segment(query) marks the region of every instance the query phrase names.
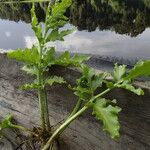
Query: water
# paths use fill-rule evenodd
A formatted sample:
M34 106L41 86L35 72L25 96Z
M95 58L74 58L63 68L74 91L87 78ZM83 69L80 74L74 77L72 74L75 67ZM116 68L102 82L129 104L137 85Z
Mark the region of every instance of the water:
M150 59L150 0L127 0L123 1L119 0L82 0L84 1L75 0L70 10L68 10L66 15L70 17L70 24L66 25L66 27L72 27L74 26L78 29L73 34L65 38L65 42L56 42L55 44L57 45L58 51L66 50L70 50L72 52L77 52L87 54L92 54L101 57L105 59L112 58L134 61L140 59ZM30 12L31 4L23 3L4 4L0 3L0 49L12 49L30 47L36 42L36 39L30 25L31 20L30 16ZM38 9L37 14L40 22L44 21L45 7L47 3L36 3L36 8Z

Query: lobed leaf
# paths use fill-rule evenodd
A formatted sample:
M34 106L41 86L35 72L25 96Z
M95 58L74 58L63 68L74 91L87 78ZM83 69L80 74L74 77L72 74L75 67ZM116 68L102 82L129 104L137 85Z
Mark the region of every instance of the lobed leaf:
M79 86L75 87L72 89L76 92L73 93L80 98L82 100L83 100L87 101L91 99L92 95L91 90L88 88L86 88Z
M70 7L71 3L72 5L72 0L62 0L61 2L55 3L55 4L52 10L52 15L57 16L63 15L66 11L67 8Z
M43 60L44 66L50 66L54 64L55 64L55 47L52 47L46 50L46 54L44 56Z
M61 33L60 34L59 33L60 37L64 38L63 37L68 35L74 32L76 30L74 29L67 29L59 32Z
M105 77L106 79L107 73L103 72L105 73L98 73L96 74L93 68L90 67L86 65L82 65L82 73L83 79L84 77L87 81L87 83L86 83L88 87L89 87L92 92L94 92L97 88L102 86L102 82L103 84Z
M40 57L39 53L38 52L37 48L34 48L31 50L27 48L24 50L19 49L17 50L8 52L7 55L10 59L11 58L15 59L19 61L21 61L25 63L33 65L37 65L39 63Z
M66 82L62 77L54 76L49 78L45 81L45 84L47 84L51 86L55 83L60 83L58 84L66 83Z
M25 90L36 89L41 88L41 86L35 83L30 83L32 84L25 84L20 87L20 89Z
M74 62L75 66L81 66L81 64L85 61L86 61L90 59L91 58L85 55L81 55L75 54L72 59L73 59L73 64Z
M34 3L33 3L31 11L32 23L33 28L37 26L38 24L38 20L35 13L35 7Z
M54 28L48 36L47 35L46 42L60 40L61 41L62 40L60 36L59 38L59 29L57 27L55 30Z
M116 86L114 87L123 88L132 92L138 95L144 95L144 91L140 88L136 89L136 88L126 81L123 82L123 83Z
M93 96L95 91L96 91L98 87L101 87L107 74L105 73L95 74L94 70L86 65L82 65L81 69L82 73L82 74L81 78L76 81L77 82L77 86L73 88L75 95L76 95L81 99L86 101L90 100L92 96Z
M2 129L9 128L10 128L11 122L13 118L14 117L10 114L6 116L2 121L1 123L0 121L0 132Z
M37 75L38 69L34 66L30 65L26 65L22 67L21 70L25 71L27 74L36 75Z
M55 62L56 65L67 66L73 66L80 67L82 65L83 61L85 61L89 59L89 57L82 55L77 55L77 54L72 57L71 56L69 52L67 51L65 51L65 52L61 54L57 60Z
M49 29L57 29L64 26L68 21L68 19L65 15L64 17L64 14L66 11L69 6L70 8L71 3L72 5L72 0L63 0L60 2L56 2L54 6L52 8L51 13L47 13L46 29L46 33L48 33Z
M95 75L92 77L91 86L92 91L95 91L97 88L102 86L102 82L103 84L105 77L106 79L107 74L105 73L102 73Z
M128 79L133 79L139 76L150 76L150 60L147 60L143 61L139 61L129 73L125 79L130 80Z
M95 117L99 120L103 122L103 130L105 130L109 132L112 138L116 138L119 137L119 133L120 125L118 119L118 114L121 110L121 108L117 106L112 106L110 103L110 101L103 98L99 98L101 99L97 99L95 103L93 103L93 113L91 114L95 115Z
M109 81L104 81L104 83L106 83L107 88L112 89L114 88L114 83Z
M58 27L57 29L53 29L49 35L47 36L46 41L47 42L59 40L60 41L64 41L64 37L67 35L71 34L74 30L73 29L69 29L61 31L59 31Z
M36 16L35 12L35 8L34 3L33 3L31 11L31 15L32 21L31 22L32 28L36 36L40 43L41 42L43 41L43 39L42 26L40 25Z
M118 64L115 64L114 71L112 76L113 76L115 82L119 82L121 79L122 81L122 79L124 76L126 72L126 65L122 65L118 66Z
M82 65L81 68L82 66L81 71L83 76L89 81L91 81L91 79L94 75L95 73L94 69L86 65Z

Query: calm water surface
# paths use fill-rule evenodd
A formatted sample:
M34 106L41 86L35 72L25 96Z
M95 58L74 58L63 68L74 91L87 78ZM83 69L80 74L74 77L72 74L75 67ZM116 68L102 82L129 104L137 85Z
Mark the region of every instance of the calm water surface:
M72 52L77 52L82 53L91 54L108 57L114 57L118 58L131 60L140 59L150 59L150 0L125 0L124 2L120 0L84 0L82 1L76 0L68 11L66 15L70 17L70 24L65 26L70 28L74 26L77 30L71 35L65 38L65 42L57 42L55 43L59 51L65 50L69 50ZM30 48L32 44L36 42L36 39L30 25L31 20L30 16L30 12L31 4L24 3L4 4L0 3L0 48L10 50L8 49L13 49L29 47ZM45 7L47 3L42 3L40 4L36 3L36 8L38 9L37 14L40 22L44 21Z

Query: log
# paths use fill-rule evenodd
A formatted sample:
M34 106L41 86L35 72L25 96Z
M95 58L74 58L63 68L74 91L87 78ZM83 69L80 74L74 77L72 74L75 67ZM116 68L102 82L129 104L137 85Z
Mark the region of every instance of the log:
M121 137L117 140L112 140L108 134L108 133L102 131L102 124L95 120L91 115L91 111L87 112L77 120L72 123L69 127L63 134L61 138L63 142L61 144L62 150L146 150L150 149L150 89L144 89L146 95L142 96L137 96L132 93L122 89L115 89L105 97L112 99L117 99L119 107L122 107L122 111L119 116L121 125ZM4 117L9 113L13 114L14 117L18 123L24 126L32 129L35 126L40 126L37 104L38 106L37 96L34 91L23 91L18 88L21 85L25 83L29 83L33 78L27 75L19 69L23 65L16 61L8 59L5 53L1 53L0 56L0 120ZM58 85L48 89L48 94L49 108L51 124L54 125L58 122L64 119L72 109L77 99L70 90L66 87L61 85ZM11 131L6 131L7 137L2 139L0 142L0 150L11 150L15 149L16 145L14 141L16 135ZM69 69L54 68L52 73L63 75L72 85L79 74L77 71Z

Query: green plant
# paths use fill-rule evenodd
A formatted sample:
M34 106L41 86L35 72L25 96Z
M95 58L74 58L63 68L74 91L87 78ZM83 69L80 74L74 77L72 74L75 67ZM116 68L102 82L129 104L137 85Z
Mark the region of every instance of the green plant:
M41 121L41 126L42 134L46 134L49 139L48 141L44 139L45 140L42 144L43 147L42 150L46 150L52 147L53 143L60 134L68 127L70 123L76 119L89 108L93 108L93 115L99 120L103 122L103 129L109 132L112 138L116 138L119 137L119 133L120 125L118 119L118 114L121 110L121 108L117 106L116 100L108 100L104 98L104 95L115 88L123 88L133 92L138 95L142 95L144 94L143 90L139 88L137 90L132 84L134 79L138 76L146 75L150 75L150 60L146 61L142 61L137 64L131 71L127 71L125 65L115 65L114 70L112 74L113 80L111 81L107 81L106 78L110 73L97 73L91 68L83 63L88 57L78 55L74 55L72 58L68 51L64 52L58 57L55 52L55 47L47 47L46 44L51 41L52 42L58 40L63 41L65 36L75 31L71 29L63 30L59 30L68 22L68 18L64 14L66 10L71 4L71 0L62 0L62 2L57 2L54 6L48 5L46 13L45 25L43 29L36 17L34 7L34 3L31 11L32 19L32 28L37 38L38 43L30 49L26 48L25 50L19 49L14 51L8 52L8 57L15 59L24 63L26 65L21 69L27 72L27 73L35 76L35 80L31 83L26 84L21 87L23 89L33 89L37 90L38 94L39 102L39 109ZM73 110L63 123L52 133L49 117L48 103L47 101L46 86L48 85L52 86L52 85L57 83L62 84L66 84L66 81L62 77L56 76L48 76L48 72L51 66L59 65L65 67L77 67L81 71L82 75L77 81L75 87L68 86L73 90L78 99L77 103ZM9 116L1 122L0 127L2 129L12 127L21 129L26 130L25 128L11 123L12 117L13 116ZM99 93L99 89L103 89L102 86L106 84L106 89Z
M66 83L64 79L62 77L56 76L47 76L47 72L48 72L51 66L56 65L65 66L63 67L72 66L79 67L82 63L84 61L88 59L88 57L83 56L75 55L72 57L68 51L66 51L59 56L56 56L55 49L55 47L48 47L45 45L49 42L52 42L57 40L62 41L64 41L64 37L74 31L74 29L64 29L59 30L68 22L68 19L64 14L66 10L71 4L72 0L64 0L60 3L56 3L53 7L49 4L47 8L45 21L44 28L42 26L38 21L37 17L36 17L34 4L33 2L33 6L31 10L32 22L32 28L36 36L38 41L36 45L33 45L32 49L27 48L23 50L22 49L18 49L14 51L9 52L8 55L9 58L12 58L22 62L25 64L22 69L24 71L27 73L35 76L35 80L31 83L26 84L20 87L23 89L36 89L38 92L39 105L39 109L41 120L41 128L43 133L50 135L51 133L51 127L49 117L48 103L47 101L46 86L48 85L52 86L52 85L57 83L61 84Z
M99 120L103 122L103 130L105 130L110 133L111 137L113 138L117 138L119 137L119 133L120 125L118 119L118 114L121 110L121 108L117 106L117 104L116 100L109 100L104 98L103 96L115 88L123 88L132 92L138 95L144 95L144 91L143 90L139 88L135 88L132 84L135 78L139 76L149 76L150 74L150 60L146 60L148 61L142 61L138 62L132 70L128 71L127 70L125 65L120 65L119 67L116 63L112 75L113 78L112 81L107 81L106 78L109 74L107 73L98 73L96 74L93 69L86 65L82 65L80 69L81 69L82 74L81 78L77 80L77 86L73 88L75 95L77 95L79 99L75 107L75 108L71 114L66 120L52 135L42 150L47 150L49 146L53 143L54 139L58 137L68 126L70 123L76 119L86 111L87 109L92 108L94 112L91 114L95 116L97 120ZM106 84L106 89L101 92L97 94L97 90L98 92L100 87L101 89L103 84Z
M0 123L0 134L1 136L2 130L10 128L20 129L20 130L30 133L31 135L38 136L37 134L26 128L22 126L18 125L17 126L14 122L13 124L13 116L10 114L8 114Z
M48 72L50 67L54 65L68 66L70 65L79 66L82 61L86 60L86 57L76 55L72 57L70 56L69 52L64 52L61 56L57 57L56 56L55 51L55 47L46 47L46 44L51 41L55 41L58 40L63 41L64 36L65 36L73 32L75 30L69 29L60 31L59 28L64 26L68 21L68 18L63 15L66 10L71 4L71 0L63 0L62 3L55 4L51 9L50 4L47 9L45 22L45 26L43 29L42 26L38 21L36 17L35 12L34 3L31 11L32 19L32 28L36 36L38 41L37 45L34 45L31 50L27 48L24 50L19 49L8 53L8 58L13 58L19 61L25 62L25 66L21 69L28 73L36 76L36 78L34 82L30 84L26 84L22 86L22 89L37 89L38 91L39 103L39 108L41 115L42 128L45 132L45 130L49 131L50 129L50 124L48 112L48 108L46 94L46 85L52 85L55 83L65 83L64 79L61 77L54 76L48 77L45 76L45 73Z

